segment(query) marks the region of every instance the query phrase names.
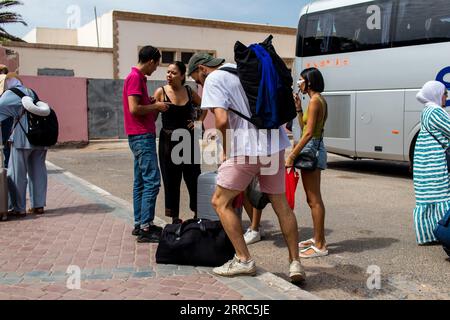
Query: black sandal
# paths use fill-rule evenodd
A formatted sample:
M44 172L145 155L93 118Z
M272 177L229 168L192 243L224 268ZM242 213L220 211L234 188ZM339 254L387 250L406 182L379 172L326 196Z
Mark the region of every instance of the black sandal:
M36 214L41 215L39 214L44 214L44 208L40 207L42 208L30 208L28 212L31 214Z

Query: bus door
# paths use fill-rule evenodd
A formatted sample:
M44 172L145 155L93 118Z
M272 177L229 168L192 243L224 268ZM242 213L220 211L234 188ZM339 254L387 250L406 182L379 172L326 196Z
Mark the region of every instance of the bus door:
M404 90L393 90L391 91L359 91L356 95L356 144L357 156L363 158L379 158L404 161Z
M356 157L355 134L356 93L352 92L325 92L323 94L327 102L328 108L328 118L325 127L325 133L324 141L328 151L334 153L344 155L351 157Z

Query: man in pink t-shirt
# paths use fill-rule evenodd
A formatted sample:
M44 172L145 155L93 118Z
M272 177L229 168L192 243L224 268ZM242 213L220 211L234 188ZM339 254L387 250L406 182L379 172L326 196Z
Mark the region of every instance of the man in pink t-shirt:
M163 228L153 225L156 201L160 186L160 174L157 160L155 122L158 112L165 112L169 108L165 103L156 101L148 95L146 76L150 76L158 67L161 55L158 49L151 46L145 46L140 50L138 65L132 68L131 72L125 80L123 91L123 106L125 131L128 136L129 145L134 157L134 180L133 191L134 223L135 227L132 234L138 237L137 242L158 242Z

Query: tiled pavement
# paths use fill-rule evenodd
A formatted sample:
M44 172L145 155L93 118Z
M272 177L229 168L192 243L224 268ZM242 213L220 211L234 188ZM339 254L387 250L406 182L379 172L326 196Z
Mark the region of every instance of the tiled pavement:
M263 270L259 270L256 277L221 278L213 276L210 268L167 265L158 265L155 261L156 244L139 244L131 234L133 225L131 209L129 204L86 182L54 166L49 164L49 177L48 200L46 214L39 216L33 215L0 223L0 299L142 299L213 300L316 299L312 295ZM73 284L73 274L67 272L69 266L77 266L81 272L80 289L69 289L67 284Z

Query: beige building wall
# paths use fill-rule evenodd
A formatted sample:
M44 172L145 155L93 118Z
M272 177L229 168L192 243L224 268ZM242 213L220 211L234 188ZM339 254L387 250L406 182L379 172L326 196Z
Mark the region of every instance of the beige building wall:
M247 45L263 41L271 33L274 37L273 42L280 56L284 58L290 68L295 55L296 29L292 28L251 24L156 15L116 11L111 11L98 18L98 25L100 48L97 48L97 33L95 20L83 26L77 30L63 29L37 28L31 32L23 39L34 44L16 44L12 46L20 55L21 64L20 69L23 74L36 75L39 68L52 68L71 69L75 70L76 76L94 78L107 78L124 79L138 60L138 52L141 47L149 44L157 47L163 51L175 51L175 60L181 60L181 52L191 53L201 51L206 51L224 59L228 62L234 62L234 45L238 40ZM153 80L165 80L167 65L162 65L152 77Z
M43 28L38 28L34 29L23 38L26 42L31 43L51 44L58 45L74 45L72 46L78 45L78 37L77 30L73 29L65 29Z
M105 14L98 18L98 27L99 41L100 47L107 48L113 48L113 11ZM97 32L95 19L89 23L83 26L78 29L78 46L88 46L97 47Z
M98 79L113 79L113 74L112 49L102 49L83 47L64 46L20 43L11 43L4 47L13 50L19 54L20 60L19 73L22 75L34 76L38 75L38 69L50 68L53 69L65 69L74 70L74 77L82 77Z
M227 62L234 62L234 44L238 40L247 45L263 41L270 33L266 32L260 32L248 31L243 27L243 31L207 27L158 23L117 20L118 30L116 47L117 49L117 64L118 76L122 79L126 77L130 71L130 68L137 63L138 53L138 49L145 45L152 45L164 49L178 51L204 51L215 52L216 56L226 59ZM274 38L273 43L279 55L289 61L291 61L295 55L295 31L290 34L279 34L272 32ZM153 80L165 80L165 76L167 67L161 66L152 77ZM181 59L178 54L177 59Z

